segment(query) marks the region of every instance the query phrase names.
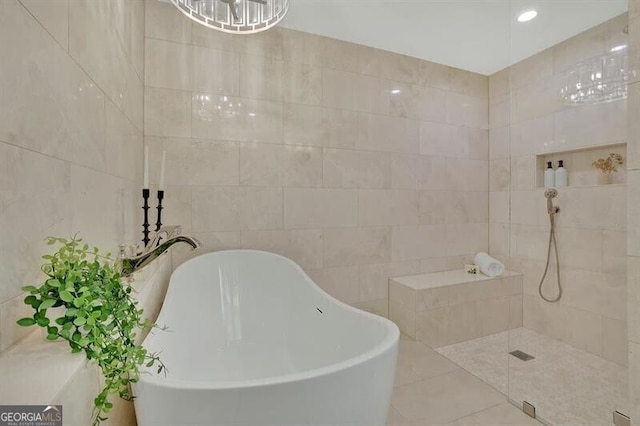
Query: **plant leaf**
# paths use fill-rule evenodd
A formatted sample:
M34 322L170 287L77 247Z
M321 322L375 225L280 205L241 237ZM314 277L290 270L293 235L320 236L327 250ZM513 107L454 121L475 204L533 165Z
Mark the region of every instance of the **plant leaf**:
M49 308L53 306L56 302L56 300L54 299L47 299L43 300L39 307L40 310L44 310Z
M17 323L18 325L23 326L30 326L36 324L36 320L33 318L22 318L17 321Z
M65 302L69 303L75 300L73 296L70 292L66 291L61 291L59 294L60 299L61 299Z

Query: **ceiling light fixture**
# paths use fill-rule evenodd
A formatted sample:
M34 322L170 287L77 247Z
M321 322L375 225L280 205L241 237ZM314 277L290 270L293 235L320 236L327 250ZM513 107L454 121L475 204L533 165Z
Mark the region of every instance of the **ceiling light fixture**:
M517 21L522 23L530 21L536 17L537 15L537 11L533 10L529 10L522 13L518 16Z
M621 51L627 48L627 45L625 44L621 45L619 45L614 47L610 49L610 52L616 52Z
M627 86L629 78L628 65L628 58L625 50L622 48L609 54L591 58L579 63L569 71L565 85L561 90L561 95L567 105L593 104L604 103L627 98Z
M288 9L290 0L170 0L186 16L200 24L224 32L238 34L242 33L247 34L260 32L272 27L282 20Z

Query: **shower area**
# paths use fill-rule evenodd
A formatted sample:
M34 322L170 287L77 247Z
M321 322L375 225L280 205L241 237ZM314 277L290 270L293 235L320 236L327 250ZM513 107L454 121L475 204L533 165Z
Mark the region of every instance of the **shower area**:
M593 25L534 55L524 58L518 56L522 47L531 41L526 28L513 18L532 5L513 0L510 4L511 32L503 51L515 64L491 76L489 82L489 183L489 253L504 263L508 270L522 274L522 293L509 299L509 326L501 332L451 343L435 348L440 353L506 395L513 404L534 411L538 420L549 425L603 425L624 424L624 418L614 412L629 416L627 310L627 113L626 82L628 78L627 49L629 45L627 2L621 1L600 16L593 16ZM563 162L568 182L545 183L545 172L550 161L552 169L558 169L559 161ZM566 14L556 18L569 21L575 10L568 2Z

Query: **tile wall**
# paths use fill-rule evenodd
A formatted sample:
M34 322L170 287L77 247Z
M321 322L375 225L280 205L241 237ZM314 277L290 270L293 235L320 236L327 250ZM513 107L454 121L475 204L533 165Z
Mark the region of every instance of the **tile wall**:
M48 249L43 238L48 235L67 236L79 233L86 241L109 250L116 250L118 243L137 239L137 185L140 169L143 135L144 2L136 0L1 0L0 5L0 112L0 227L2 234L0 241L0 351L5 350L31 330L15 326L15 320L25 314L21 286L39 281L40 256Z
M568 70L581 60L606 53L613 47L627 43L628 37L623 31L628 19L624 14L490 76L490 249L492 254L510 262L510 269L524 273L524 326L623 365L627 365L627 291L626 282L627 190L623 171L613 185L594 185L595 179L574 178L569 187L561 189L555 203L561 209L557 219L557 235L564 295L558 304L543 302L538 295L538 284L544 268L548 241L549 223L543 189L537 187L536 176L537 155L586 148L604 144L623 143L627 141L626 100L597 105L575 107L563 105L559 90L565 81ZM602 151L584 151L565 155L565 166L572 172L574 167L583 169L600 155ZM555 270L552 266L544 288L547 295L555 295Z
M487 77L375 49L300 32L278 28L251 37L226 35L189 22L170 5L150 0L146 6L145 83L145 139L152 153L151 164L158 164L161 151L167 151L167 222L178 223L204 243L206 249L243 248L263 249L283 254L298 262L319 285L343 301L386 315L389 276L458 268L476 252L488 249L488 81ZM157 168L150 174L154 183L158 177Z
M627 262L628 308L629 379L630 389L631 420L633 425L640 425L640 276L640 134L640 130L638 118L640 114L640 0L629 0L629 67L632 72L628 93L628 160L627 164L628 182L627 206L628 222Z

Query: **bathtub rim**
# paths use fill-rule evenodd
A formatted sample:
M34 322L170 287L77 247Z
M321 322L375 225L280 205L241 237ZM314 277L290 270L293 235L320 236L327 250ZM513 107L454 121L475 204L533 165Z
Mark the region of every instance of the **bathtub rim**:
M190 390L222 390L243 389L299 382L340 372L382 356L386 352L391 351L395 345L396 351L401 333L396 324L387 318L362 310L347 304L330 295L316 284L296 262L284 256L274 253L260 250L248 249L230 249L204 253L186 261L173 270L170 277L169 288L172 282L173 274L190 263L202 257L214 256L221 253L259 253L283 259L297 269L312 288L326 299L343 308L383 325L386 332L383 339L369 350L359 355L331 365L299 372L260 379L255 379L236 381L203 382L168 378L142 369L136 386L147 384L162 388ZM144 340L143 344L154 336L150 333Z

